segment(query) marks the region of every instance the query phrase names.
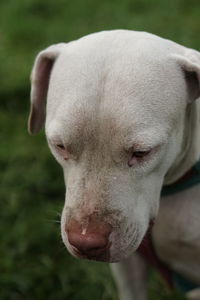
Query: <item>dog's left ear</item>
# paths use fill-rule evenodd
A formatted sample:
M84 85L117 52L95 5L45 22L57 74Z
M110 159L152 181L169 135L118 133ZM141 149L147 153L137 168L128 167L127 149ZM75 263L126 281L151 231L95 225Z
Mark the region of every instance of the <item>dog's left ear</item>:
M186 48L185 49L185 53L181 55L182 54L173 55L182 69L184 73L187 84L189 97L189 103L199 98L200 96L200 52L197 51L192 49Z
M28 123L28 129L29 133L33 134L38 133L44 124L45 118L45 107L47 94L48 90L50 75L55 61L63 49L67 45L64 43L60 43L51 46L44 50L39 53L36 58L33 67L31 75L31 106Z

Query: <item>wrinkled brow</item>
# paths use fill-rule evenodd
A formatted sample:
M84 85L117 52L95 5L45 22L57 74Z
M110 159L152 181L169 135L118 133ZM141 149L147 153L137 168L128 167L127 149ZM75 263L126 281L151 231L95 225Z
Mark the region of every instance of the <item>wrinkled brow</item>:
M115 117L113 114L107 112L102 114L97 111L87 111L83 109L79 110L74 110L72 111L68 111L65 115L59 116L53 121L49 122L46 131L48 139L54 142L60 142L73 148L81 151L84 147L89 145L94 149L100 145L103 147L108 146L116 148L128 149L134 146L138 148L153 148L160 144L166 143L168 139L168 132L166 132L159 127L151 127L147 124L131 120L131 121Z

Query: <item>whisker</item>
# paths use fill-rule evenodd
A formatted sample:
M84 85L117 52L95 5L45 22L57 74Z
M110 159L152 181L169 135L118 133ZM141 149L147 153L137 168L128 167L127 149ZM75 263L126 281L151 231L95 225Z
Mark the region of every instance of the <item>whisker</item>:
M59 223L60 225L61 221L60 220L50 219L46 219L47 222L55 223Z
M57 216L61 217L62 213L62 212L52 209L53 210L49 210L49 213L51 213Z

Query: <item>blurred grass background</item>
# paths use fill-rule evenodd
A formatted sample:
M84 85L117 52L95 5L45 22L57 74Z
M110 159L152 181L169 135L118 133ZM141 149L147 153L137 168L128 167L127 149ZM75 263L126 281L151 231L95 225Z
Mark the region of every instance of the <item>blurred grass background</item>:
M0 0L0 58L1 62L0 73L0 123L1 127L0 134L1 141L0 154L0 179L1 183L0 196L0 300L44 299L71 300L85 299L106 300L113 300L118 298L107 264L96 263L77 260L69 255L62 244L60 236L59 219L64 200L65 191L61 169L51 156L47 148L43 132L36 137L27 136L26 125L29 106L29 75L34 58L38 51L51 44L63 41L67 42L92 32L120 28L147 31L157 34L196 49L200 50L200 2L195 0L100 0L70 0ZM177 293L169 294L164 287L157 274L153 272L149 286L151 300L174 299L185 299Z

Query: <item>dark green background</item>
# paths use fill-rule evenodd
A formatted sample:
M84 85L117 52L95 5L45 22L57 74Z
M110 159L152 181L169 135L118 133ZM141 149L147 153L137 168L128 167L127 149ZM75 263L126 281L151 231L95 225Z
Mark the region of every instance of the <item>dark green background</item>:
M38 51L51 44L63 41L66 42L92 32L108 29L116 29L120 28L147 31L157 34L193 48L200 49L200 2L196 0L134 0L98 0L75 0L71 1L57 0L1 0L0 5L0 99L0 137L1 141L0 154L0 179L1 183L0 198L0 299L18 300L27 299L31 300L42 299L57 300L93 299L100 300L117 299L115 288L106 264L81 261L72 258L61 243L59 221L65 193L61 169L52 158L47 148L43 132L36 137L31 137L27 134L26 125L29 106L29 92L30 88L29 75L34 58ZM174 299L184 299L180 294L168 294L157 275L153 273L149 287L151 300Z

